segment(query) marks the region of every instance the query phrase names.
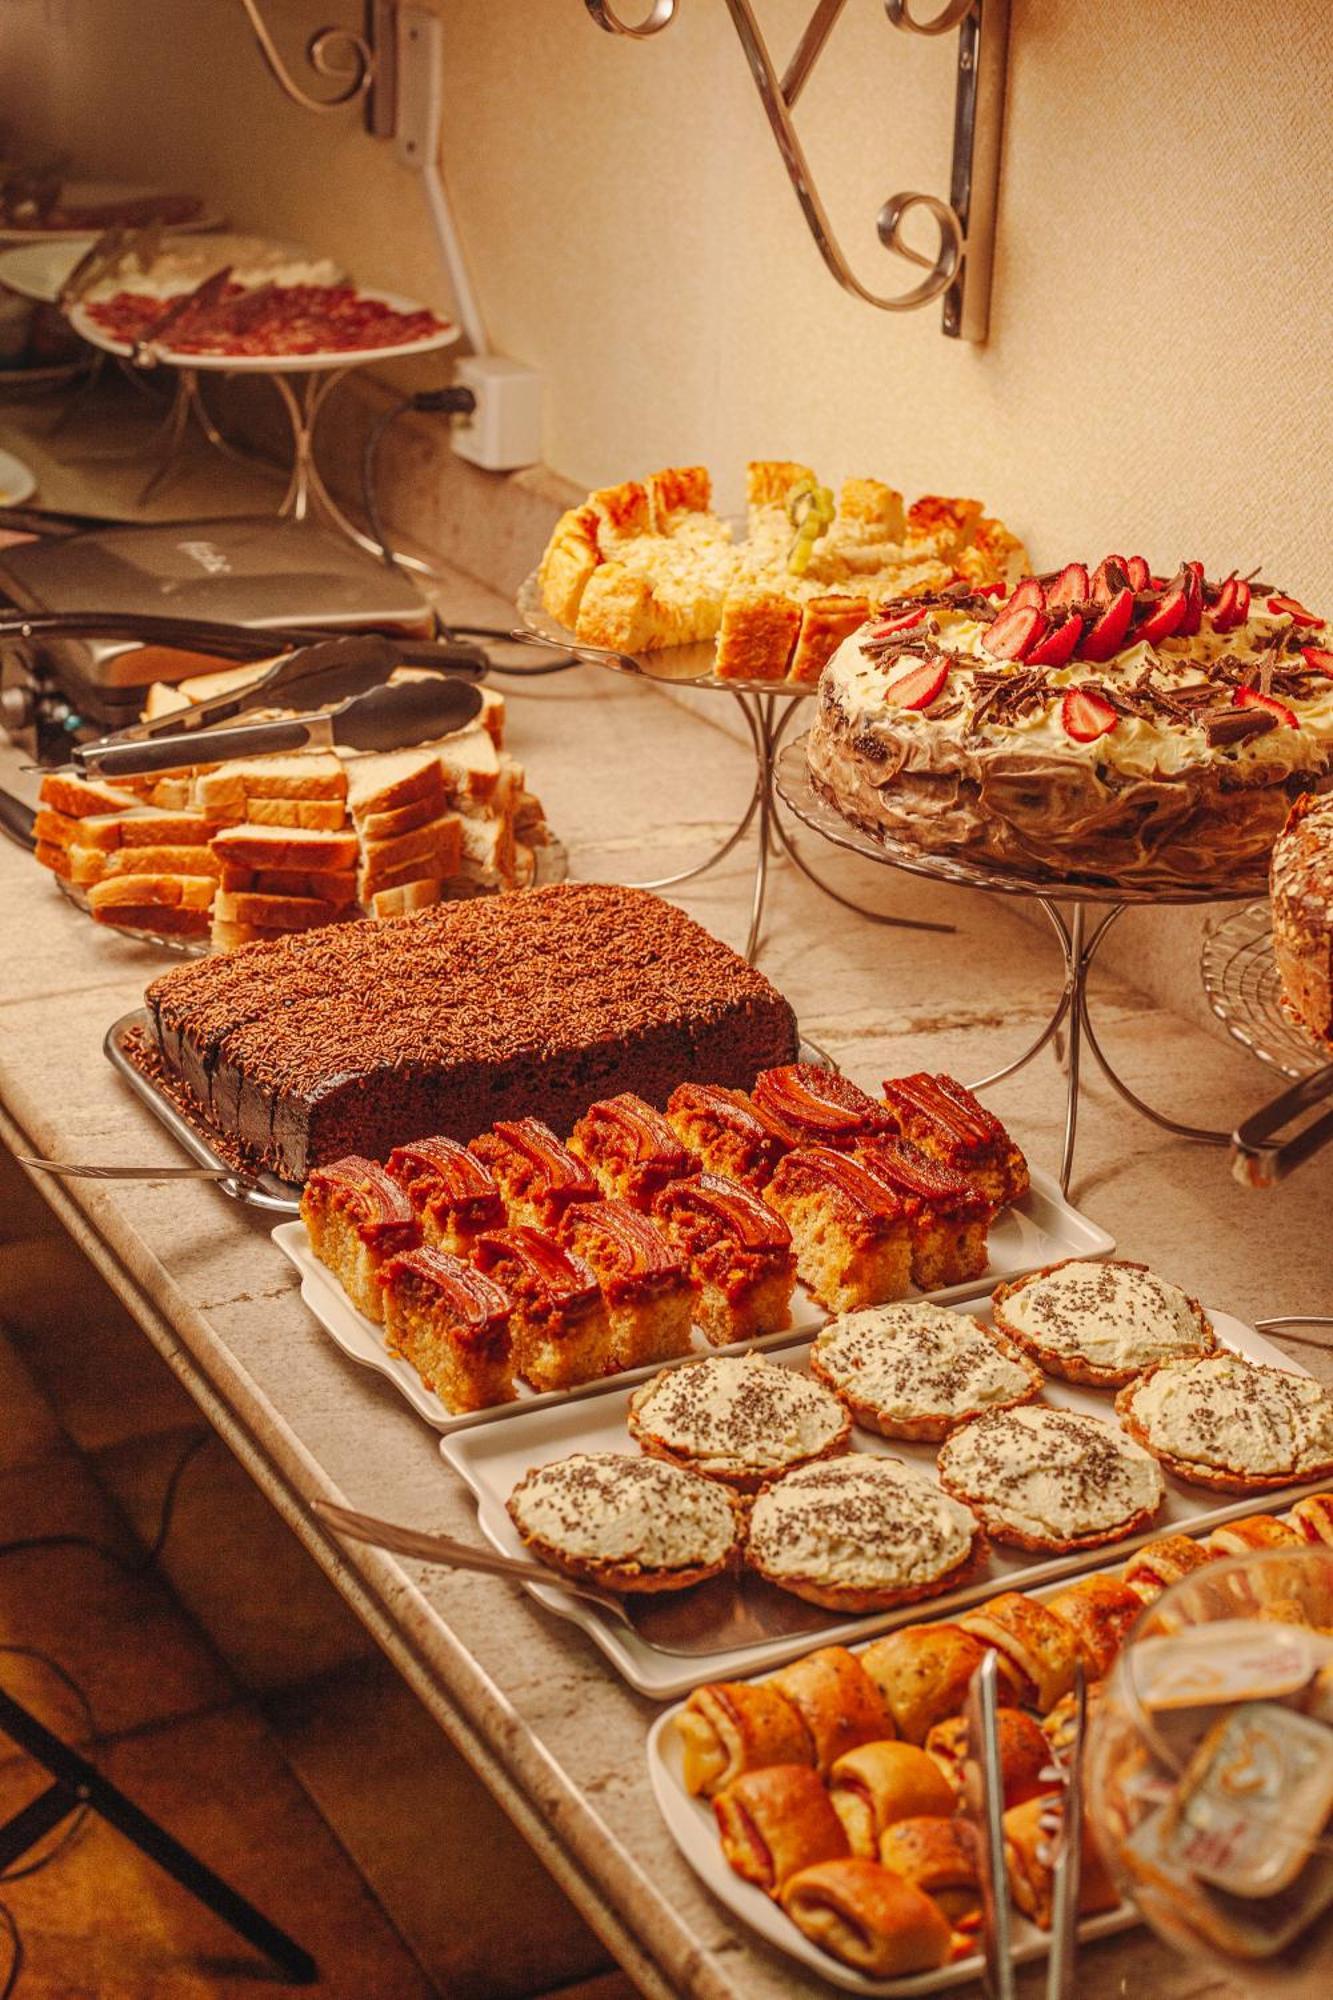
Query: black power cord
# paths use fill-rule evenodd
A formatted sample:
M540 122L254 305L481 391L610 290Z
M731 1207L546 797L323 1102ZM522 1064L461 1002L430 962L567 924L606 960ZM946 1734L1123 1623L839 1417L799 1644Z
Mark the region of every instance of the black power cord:
M408 412L470 414L476 409L475 393L464 385L455 385L407 396L380 413L371 426L363 446L361 469L362 502L367 521L387 567L401 567L388 536L379 506L377 472L378 452L385 436L393 424ZM451 625L437 615L437 636L446 639L468 639L499 644L528 646L559 654L556 659L532 666L490 662L490 673L521 679L536 678L569 671L583 663L576 654L562 650L557 643L538 634L511 629Z

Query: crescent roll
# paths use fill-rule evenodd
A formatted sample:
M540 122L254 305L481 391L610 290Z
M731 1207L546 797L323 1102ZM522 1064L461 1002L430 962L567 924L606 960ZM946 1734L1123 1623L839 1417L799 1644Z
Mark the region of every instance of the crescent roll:
M981 1642L955 1623L907 1626L870 1644L860 1653L860 1664L879 1689L891 1713L899 1735L910 1743L923 1744L932 1725L962 1710L972 1673L981 1664L985 1650Z
M802 1720L813 1746L816 1768L826 1774L841 1756L859 1745L895 1735L894 1724L881 1693L857 1659L842 1646L828 1646L817 1650L769 1677L767 1685L778 1690L790 1703Z
M1012 1896L1019 1909L1043 1930L1052 1928L1054 1867L1063 1808L1063 1794L1053 1793L1007 1811L1003 1817L1005 1862ZM1090 1823L1085 1819L1083 1827L1079 1914L1088 1915L1114 1908L1120 1899L1091 1832Z
M683 1748L685 1785L692 1795L712 1796L746 1772L774 1765L799 1764L814 1765L814 1747L799 1713L780 1691L769 1683L709 1683L695 1690L674 1723Z
M904 1742L883 1741L864 1744L838 1759L829 1775L829 1798L843 1825L852 1854L872 1859L878 1857L880 1836L896 1820L927 1815L950 1815L957 1803L946 1779L926 1751Z
M936 1968L948 1962L953 1940L947 1919L925 1893L872 1859L827 1860L788 1879L780 1898L784 1911L807 1938L840 1961L873 1978L891 1978Z
M1003 1593L959 1619L960 1626L987 1647L994 1647L1003 1676L1013 1688L1017 1703L1047 1712L1073 1686L1078 1658L1078 1648L1074 1633L1066 1623L1035 1599L1013 1591Z
M818 1775L809 1765L777 1765L747 1773L714 1797L713 1807L725 1859L737 1874L774 1896L789 1877L806 1866L847 1854L847 1836Z
M1128 1632L1143 1608L1142 1599L1121 1580L1103 1574L1083 1578L1044 1601L1049 1612L1062 1619L1072 1632L1089 1680L1100 1680L1110 1671Z
M885 1831L880 1842L880 1859L885 1866L930 1896L952 1926L957 1927L977 1915L981 1904L981 1884L975 1831L969 1822L957 1818L917 1817L898 1821Z
M1000 1707L997 1711L997 1734L1005 1808L1011 1807L1055 1788L1058 1780L1051 1767L1051 1749L1042 1728L1031 1716L1019 1709ZM968 1725L964 1716L956 1716L936 1725L927 1737L926 1748L959 1800L963 1795L965 1765L968 1753Z

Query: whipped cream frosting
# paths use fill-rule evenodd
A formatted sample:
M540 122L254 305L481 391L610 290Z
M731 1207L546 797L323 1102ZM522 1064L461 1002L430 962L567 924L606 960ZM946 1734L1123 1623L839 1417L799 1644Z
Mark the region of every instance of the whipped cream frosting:
M989 1519L1036 1538L1060 1541L1111 1532L1137 1513L1156 1511L1165 1493L1161 1470L1151 1454L1106 1421L1064 1410L1032 1405L985 1415L964 1426L943 1445L938 1460L940 1475L950 1487L976 1499Z
M1197 1353L1207 1344L1201 1316L1185 1292L1150 1271L1127 1264L1074 1261L1032 1279L1013 1290L1000 1307L1004 1322L1041 1346L1064 1356L1082 1358L1097 1368L1120 1371L1146 1368L1150 1363L1184 1353Z
M822 1584L858 1589L906 1588L932 1581L961 1564L969 1554L978 1526L970 1510L944 1493L926 1474L890 1458L854 1453L796 1469L763 1491L753 1504L748 1545L755 1563L767 1576L817 1579Z
M1113 730L1091 742L1079 742L1067 733L1060 718L1063 693L1082 684L1130 687L1147 669L1168 693L1203 683L1213 662L1228 654L1249 663L1278 635L1294 630L1289 614L1271 612L1259 598L1244 624L1222 635L1205 626L1195 636L1129 645L1104 664L1079 659L1044 673L1051 697L1013 716L990 717L973 729L979 694L972 672L1004 670L1008 663L994 659L984 648L987 625L966 612L934 605L922 631L936 651L954 656L957 666L934 705L939 714L902 708L885 695L885 666L863 649L865 629L845 640L824 672L822 687L854 732L877 725L892 728L907 769L943 769L968 747L1002 748L1116 769L1128 777L1172 776L1220 763L1263 770L1277 765L1287 771L1323 770L1333 753L1333 680L1319 683L1311 698L1283 697L1299 724L1224 746L1210 745L1202 722L1187 723L1172 717L1119 716ZM1318 631L1302 635L1317 644Z
M885 1421L905 1422L935 1415L967 1414L1023 1396L1032 1386L1033 1374L976 1319L927 1302L887 1305L854 1312L832 1320L816 1338L820 1364L835 1385L876 1408Z
M690 1458L703 1469L719 1473L753 1473L779 1469L827 1449L846 1428L847 1414L837 1397L813 1379L753 1355L708 1357L664 1372L633 1395L632 1404L636 1426L675 1454Z
M635 1563L648 1570L682 1569L722 1561L736 1539L736 1514L726 1490L691 1472L662 1461L631 1455L578 1453L530 1471L509 1498L509 1511L522 1535L579 1560L598 1563Z
M1184 1461L1255 1477L1313 1471L1333 1460L1333 1395L1313 1378L1249 1362L1237 1354L1222 1353L1193 1360L1167 1362L1125 1393L1128 1413L1154 1447Z

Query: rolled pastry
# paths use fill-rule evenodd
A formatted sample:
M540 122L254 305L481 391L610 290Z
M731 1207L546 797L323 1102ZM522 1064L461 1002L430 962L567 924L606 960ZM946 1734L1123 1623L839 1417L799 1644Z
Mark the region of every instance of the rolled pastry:
M809 1765L777 1765L747 1773L714 1797L713 1806L724 1856L735 1873L774 1896L791 1874L818 1862L846 1855L847 1837L818 1775Z
M997 1736L1006 1809L1055 1788L1058 1780L1051 1765L1051 1749L1040 1725L1029 1715L1019 1709L1000 1707L997 1711ZM927 1739L926 1748L958 1798L962 1798L968 1745L968 1726L964 1716L956 1716L934 1726Z
M684 1780L690 1794L712 1796L748 1771L784 1764L814 1764L814 1748L800 1714L780 1691L769 1683L709 1683L695 1690L674 1723L683 1747Z
M1050 1749L1050 1755L1058 1763L1066 1761L1073 1749L1076 1725L1077 1697L1071 1690L1041 1722L1041 1731ZM1104 1690L1100 1681L1088 1685L1086 1692L1086 1714L1089 1724ZM1005 1802L1014 1805L1020 1801L1014 1800Z
M947 1962L952 1948L950 1925L929 1896L872 1859L831 1860L806 1869L789 1879L779 1899L786 1913L806 1937L840 1961L874 1978L891 1978L936 1968Z
M1294 1524L1269 1514L1260 1514L1223 1524L1204 1539L1204 1548L1218 1557L1238 1557L1276 1547L1299 1545L1303 1538Z
M1050 1930L1052 1918L1053 1877L1063 1805L1062 1793L1053 1793L1007 1811L1003 1816L1005 1860L1012 1896L1019 1909L1043 1930ZM1088 1819L1083 1826L1079 1914L1088 1915L1114 1908L1120 1899L1095 1842Z
M1084 1578L1045 1600L1045 1609L1062 1619L1072 1632L1089 1680L1103 1679L1110 1670L1128 1632L1143 1607L1141 1598L1121 1580L1104 1574Z
M1333 1544L1333 1493L1320 1493L1301 1498L1291 1507L1286 1518L1303 1540L1314 1543Z
M952 1926L957 1927L976 1917L981 1905L981 1888L975 1831L969 1822L956 1818L919 1817L900 1820L883 1832L880 1847L881 1863L930 1896Z
M990 1600L958 1620L961 1627L986 1646L995 1648L1002 1673L1013 1687L1017 1703L1047 1712L1073 1685L1079 1652L1074 1633L1066 1623L1037 1600L1012 1590Z
M813 1745L816 1768L826 1774L841 1756L859 1745L894 1736L894 1723L882 1695L859 1661L841 1645L818 1649L770 1677L767 1685L778 1690L791 1704L803 1722Z
M956 1802L949 1784L932 1758L922 1749L904 1742L883 1741L864 1744L838 1759L829 1775L829 1796L845 1830L852 1854L872 1859L878 1857L880 1836L896 1820L924 1815L950 1815Z
M1173 1583L1214 1559L1210 1552L1186 1535L1177 1534L1161 1538L1146 1545L1129 1558L1122 1571L1122 1579L1145 1602L1151 1602Z
M914 1744L923 1744L931 1727L962 1709L971 1677L985 1655L981 1642L955 1624L908 1625L866 1647L859 1656L861 1665L882 1693L901 1737Z

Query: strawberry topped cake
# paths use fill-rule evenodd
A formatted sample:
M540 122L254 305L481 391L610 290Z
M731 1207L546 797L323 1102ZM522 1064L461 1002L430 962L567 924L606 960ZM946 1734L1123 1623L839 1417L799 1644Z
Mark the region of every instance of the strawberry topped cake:
M1051 878L1158 889L1263 888L1269 852L1296 795L1333 784L1333 641L1322 618L1268 585L1234 576L1210 583L1199 563L1187 562L1169 579L1153 576L1142 557L1109 556L1091 573L1082 563L1019 583L1008 597L962 585L889 603L840 646L825 671L807 753L814 784L846 818L873 832L933 853Z

